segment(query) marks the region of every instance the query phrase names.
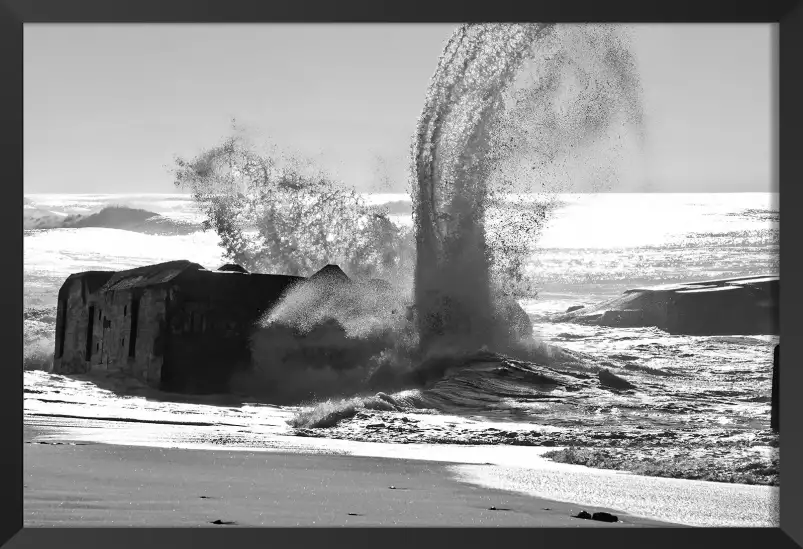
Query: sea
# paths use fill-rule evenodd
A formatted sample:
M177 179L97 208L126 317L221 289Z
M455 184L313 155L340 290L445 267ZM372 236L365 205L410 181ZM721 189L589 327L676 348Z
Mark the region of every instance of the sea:
M88 375L62 376L47 371L53 350L57 291L68 275L85 270L119 270L183 258L213 269L227 262L215 232L202 230L200 214L187 194L25 194L24 210L24 422L52 430L52 439L68 437L72 441L217 449L345 453L451 461L455 475L465 481L699 526L777 526L777 487L657 477L552 462L539 456L549 450L578 446L605 446L642 460L659 454L664 459L695 458L724 470L764 466L777 459L777 441L769 432L772 355L778 336L677 336L652 328L613 328L552 322L551 317L571 306L597 303L635 287L779 273L779 206L777 193L601 193L557 195L527 266L536 278L538 293L520 302L532 321L538 341L589 356L635 386L631 391L609 391L593 383L580 382L570 390L545 388L516 376L501 379L482 364L451 371L428 388L381 395L361 394L288 406L239 399L230 395L187 396L163 393L132 381ZM341 422L301 427L287 423L305 412L341 411L345 403L357 410ZM406 194L366 195L369 202L393 204L392 220L409 225ZM137 217L90 217L111 206L148 212ZM560 374L594 373L579 366ZM77 218L101 220L70 224Z

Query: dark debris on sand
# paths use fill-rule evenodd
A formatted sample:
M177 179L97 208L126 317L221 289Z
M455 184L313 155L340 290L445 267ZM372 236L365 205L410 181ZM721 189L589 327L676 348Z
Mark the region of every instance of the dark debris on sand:
M591 514L586 511L581 511L573 517L577 518L589 520L594 520L604 522L619 522L618 516L605 512L596 512Z

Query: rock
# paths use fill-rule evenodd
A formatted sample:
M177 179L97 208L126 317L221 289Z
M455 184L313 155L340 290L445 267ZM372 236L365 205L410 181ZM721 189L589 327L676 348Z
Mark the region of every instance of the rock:
M779 331L778 313L779 297L779 278L775 276L751 276L626 290L623 295L596 305L581 307L571 307L564 313L552 317L552 321L616 327L656 327L672 334L693 335L777 335Z
M585 511L581 511L578 515L575 515L575 518L587 519L591 519L592 517L592 515Z
M604 386L622 390L635 388L635 386L629 382L617 376L608 370L604 369L599 372L598 376L600 383Z
M596 512L591 516L592 520L607 522L618 522L618 517L609 513L605 512Z
M586 306L583 305L577 305L573 306L569 306L571 307L567 308L566 313L572 312L577 310L582 309Z

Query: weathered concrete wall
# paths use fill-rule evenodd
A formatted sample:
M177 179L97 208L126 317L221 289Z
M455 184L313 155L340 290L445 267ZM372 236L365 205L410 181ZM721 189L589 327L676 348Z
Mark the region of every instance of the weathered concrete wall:
M169 329L164 352L163 388L167 390L195 392L226 392L231 373L250 366L249 339L251 328L257 317L236 301L217 294L190 292L185 288L173 288L166 315Z
M157 287L142 291L132 290L121 290L105 292L95 297L95 312L93 354L90 362L92 371L101 371L122 373L158 387L161 380L161 371L163 360L159 347L162 326L164 321L166 289ZM137 329L134 356L130 357L132 333L134 299L139 299Z
M83 295L82 289L83 283L81 279L76 278L67 280L60 293L57 317L55 350L54 359L54 373L65 374L85 373L89 369L85 358L86 336L89 315L88 313L87 296Z
M750 333L757 333L756 317L762 314L753 306L754 299L747 289L734 286L727 286L710 289L701 289L675 292L672 296L676 313L673 318L673 323L666 328L670 333L680 333L688 335L722 335ZM765 312L763 316L770 316Z
M101 292L97 284L88 284L86 278L79 275L68 278L59 295L59 306L57 319L54 361L54 372L65 374L96 372L118 373L134 377L155 386L160 382L163 358L159 349L163 343L159 329L164 320L166 289L156 288L144 290ZM129 356L131 339L132 301L135 296L140 298L135 354L133 358ZM90 326L89 353L87 353L88 333ZM65 343L61 347L62 332ZM93 316L90 323L90 310Z

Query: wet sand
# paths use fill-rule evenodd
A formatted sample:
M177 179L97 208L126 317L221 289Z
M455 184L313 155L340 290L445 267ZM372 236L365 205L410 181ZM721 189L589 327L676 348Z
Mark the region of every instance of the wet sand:
M442 463L352 456L262 452L170 449L85 443L41 443L35 439L33 430L26 427L24 454L24 527L55 526L97 527L102 526L192 527L279 526L511 526L534 527L603 527L672 526L666 523L619 514L620 523L608 523L571 517L583 509L593 513L606 509L583 507L457 482ZM212 524L215 520L234 524Z

